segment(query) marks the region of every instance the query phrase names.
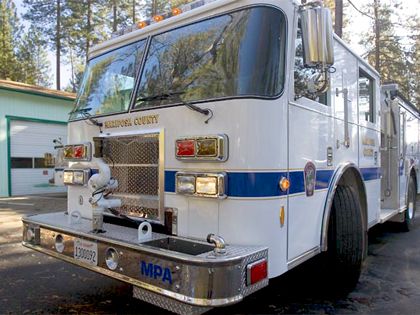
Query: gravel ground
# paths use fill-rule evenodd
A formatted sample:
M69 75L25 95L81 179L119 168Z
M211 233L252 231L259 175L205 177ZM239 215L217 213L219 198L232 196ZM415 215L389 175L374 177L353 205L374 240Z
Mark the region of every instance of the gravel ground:
M131 298L131 289L129 285L97 274L27 249L21 246L21 216L31 213L40 213L54 211L64 211L66 207L66 198L62 195L49 195L11 198L0 198L0 280L0 314L135 314L163 314L163 310ZM369 234L369 253L358 287L345 298L326 296L321 287L321 282L317 276L317 266L312 260L300 266L285 275L271 281L269 287L247 298L239 304L225 308L212 310L209 314L357 314L420 314L420 250L417 244L420 240L420 218L410 233L402 233L395 224L387 224L376 227Z

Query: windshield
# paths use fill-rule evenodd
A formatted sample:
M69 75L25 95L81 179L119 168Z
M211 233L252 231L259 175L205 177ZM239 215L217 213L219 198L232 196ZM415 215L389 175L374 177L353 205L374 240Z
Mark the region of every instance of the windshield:
M212 99L250 96L265 97L275 97L283 91L284 78L286 23L285 18L281 11L268 7L254 7L213 18L164 33L153 37L142 74L136 98L135 108L138 109L172 104L177 101L182 102L189 102Z
M143 40L114 50L90 60L85 71L84 77L79 92L75 109L71 115L70 119L82 118L86 116L107 114L118 112L127 111L130 103L131 94L135 85L135 79L139 69L144 52L146 40Z

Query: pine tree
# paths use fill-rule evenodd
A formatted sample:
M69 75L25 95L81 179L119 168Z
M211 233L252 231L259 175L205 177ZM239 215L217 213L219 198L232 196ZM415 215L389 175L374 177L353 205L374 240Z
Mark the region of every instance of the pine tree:
M400 36L396 36L395 28L391 18L392 12L391 6L387 4L381 4L379 0L374 0L372 4L368 5L365 9L369 10L369 14L372 18L371 26L373 31L364 33L360 42L367 50L366 56L370 64L374 66L381 75L383 82L393 82L398 83L400 88L404 94L408 94L409 89L408 67L402 45ZM399 3L394 1L394 8L398 8Z
M109 9L107 21L110 21L110 27L112 32L116 32L119 28L123 28L129 26L133 21L129 19L132 18L133 7L132 6L132 1L128 0L110 0L111 8L106 4L104 9ZM134 3L135 5L135 0Z
M336 33L341 37L345 40L348 41L349 39L349 35L347 31L347 27L349 26L350 21L347 14L348 4L346 3L343 4L343 1L341 1L342 9L343 10L341 18L342 18L342 30L341 28L342 33L341 36L337 32L337 31L339 27L340 26L336 25L338 16L336 16L336 3L338 3L338 0L324 0L323 2L325 7L329 8L331 10L331 14L334 27Z
M64 0L45 0L41 1L35 0L23 0L24 5L27 7L27 12L24 16L25 19L29 21L32 25L36 25L40 30L43 35L45 41L56 53L56 87L59 91L61 88L61 70L60 72L62 54L65 53L66 48L63 44L63 34L67 32L63 28L63 18L66 14L67 9Z
M106 11L102 8L110 2L104 0L85 0L81 1L72 1L68 3L68 9L70 13L64 20L64 24L68 32L68 42L72 45L77 56L83 58L87 61L92 46L102 41L108 37L110 33L104 25L104 21L106 21Z
M409 96L411 101L420 109L420 33L420 16L415 16L408 20L415 22L410 24L410 29L413 35L411 37L413 41L413 44L408 52L409 68L410 87L410 91Z
M17 71L16 63L17 59L15 50L14 49L15 43L15 39L13 34L16 34L16 25L17 17L16 8L13 2L9 0L0 0L0 79L5 79L16 80L16 69Z
M40 32L35 27L31 26L22 39L18 47L17 58L20 69L18 73L18 81L30 84L48 87L51 85L51 75L50 62L49 64L47 53L43 46L43 41Z

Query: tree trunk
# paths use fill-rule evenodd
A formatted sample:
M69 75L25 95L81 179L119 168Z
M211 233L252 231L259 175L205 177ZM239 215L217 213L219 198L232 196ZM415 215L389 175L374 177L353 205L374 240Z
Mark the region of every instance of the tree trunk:
M117 30L117 0L113 0L113 32L116 32Z
M136 24L136 0L133 0L132 5L132 12L133 24Z
M152 3L152 16L158 15L157 14L157 0L153 0Z
M341 38L342 38L343 24L343 0L335 0L335 23L334 27L335 29L335 33Z
M60 79L61 73L60 69L61 59L61 5L60 1L62 0L57 0L57 7L56 14L57 12L56 21L56 89L59 90L61 89L61 84Z
M379 73L380 71L380 26L379 7L380 5L379 0L374 0L374 7L375 27L375 68Z
M91 0L88 0L87 3L87 21L86 46L86 64L88 61L90 48L90 44L91 32L92 32L91 27L92 9L91 7L92 5Z
M76 81L74 65L74 60L72 47L73 46L69 45L69 54L70 58L71 72L72 81L71 82L72 88L72 92L75 93L76 93Z

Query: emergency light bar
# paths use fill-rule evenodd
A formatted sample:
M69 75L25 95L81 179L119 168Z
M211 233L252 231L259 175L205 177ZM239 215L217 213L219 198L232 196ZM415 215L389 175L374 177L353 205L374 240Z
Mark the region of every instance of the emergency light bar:
M141 21L131 26L116 32L112 33L112 38L114 38L146 27L153 24L158 23L164 20L181 14L203 6L210 3L217 1L218 0L197 0L187 4L174 8L169 12L153 16L152 18Z

